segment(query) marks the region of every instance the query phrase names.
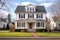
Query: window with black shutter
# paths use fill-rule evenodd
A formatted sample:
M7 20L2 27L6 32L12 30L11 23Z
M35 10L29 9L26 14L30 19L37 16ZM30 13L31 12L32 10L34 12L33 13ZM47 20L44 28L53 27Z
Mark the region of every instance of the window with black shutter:
M40 22L37 22L36 26L39 27L40 27Z
M34 18L34 14L28 14L28 18Z

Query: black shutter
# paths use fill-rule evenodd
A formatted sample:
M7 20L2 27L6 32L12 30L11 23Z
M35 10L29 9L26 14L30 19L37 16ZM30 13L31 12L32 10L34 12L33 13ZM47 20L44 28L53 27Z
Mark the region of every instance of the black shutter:
M43 23L43 28L44 26L44 21Z
M41 13L41 18L43 18L43 15Z
M20 19L20 15L19 13L19 17Z
M17 28L18 26L18 21L17 23Z
M24 17L25 19L25 15L24 13Z
M28 17L29 19L29 15L28 13Z

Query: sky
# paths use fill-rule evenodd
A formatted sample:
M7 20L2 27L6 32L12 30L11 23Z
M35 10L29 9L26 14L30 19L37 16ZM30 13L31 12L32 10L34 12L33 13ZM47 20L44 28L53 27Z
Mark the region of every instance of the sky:
M12 21L15 18L15 15L14 12L16 8L18 5L28 5L28 4L40 5L41 7L42 5L45 6L45 8L47 12L47 16L50 16L50 12L48 11L49 6L51 6L55 0L11 0L7 3L9 8L10 8L10 11L8 13L10 13L11 14ZM7 12L7 11L6 12Z

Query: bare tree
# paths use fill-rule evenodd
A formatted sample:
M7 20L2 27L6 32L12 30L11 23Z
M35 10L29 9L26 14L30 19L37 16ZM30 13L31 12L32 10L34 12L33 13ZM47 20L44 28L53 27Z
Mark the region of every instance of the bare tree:
M60 0L55 0L51 6L49 7L49 11L53 13L52 14L56 15L60 15Z
M0 0L0 10L5 10L10 11L9 6L7 4L11 3L10 2L9 0Z
M50 21L46 16L46 25L48 34L49 34L50 28Z

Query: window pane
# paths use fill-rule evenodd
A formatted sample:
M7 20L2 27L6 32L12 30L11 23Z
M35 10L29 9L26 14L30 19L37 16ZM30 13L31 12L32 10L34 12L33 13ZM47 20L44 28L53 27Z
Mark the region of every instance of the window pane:
M21 27L21 22L17 22L17 27Z
M36 14L37 18L40 18L40 14Z
M37 27L40 27L40 22L37 22Z
M22 27L25 27L25 22L22 22Z
M34 18L34 14L28 14L28 18Z
M20 18L25 18L25 14L20 14Z
M41 28L43 24L42 23L41 21Z

